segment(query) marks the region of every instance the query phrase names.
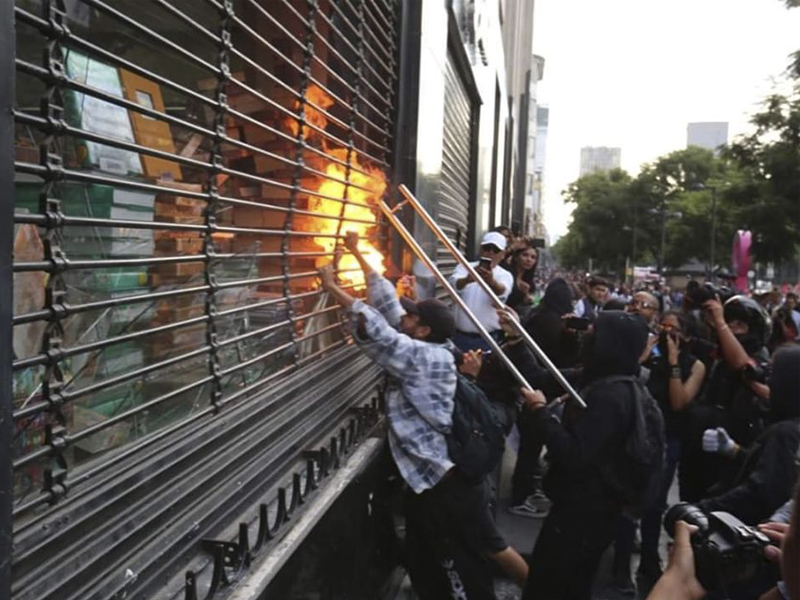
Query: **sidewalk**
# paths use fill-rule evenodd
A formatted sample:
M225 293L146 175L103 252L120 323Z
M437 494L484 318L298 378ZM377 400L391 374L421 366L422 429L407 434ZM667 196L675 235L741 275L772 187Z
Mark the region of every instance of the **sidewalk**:
M510 498L510 481L516 459L516 453L507 447L503 460L499 493L500 498L496 516L498 529L510 545L527 558L533 547L544 520L517 516L509 513L507 509ZM613 596L602 593L610 582L613 551L613 544L603 557L595 582L593 600L620 600L622 596ZM498 579L496 582L497 600L519 600L521 593L520 589L508 580ZM668 537L662 529L660 545L661 555L666 562ZM677 480L675 480L670 491L668 506L678 502ZM639 560L639 554L634 553L630 572L635 573ZM645 596L639 595L638 599L643 600Z
M516 460L516 453L507 446L502 465L499 489L499 498L496 518L498 529L508 543L525 557L531 552L544 520L517 516L508 512L511 486L510 482ZM593 600L622 600L623 596L615 596L604 593L606 587L610 582L613 544L603 557L595 582ZM520 600L521 590L509 580L498 577L495 582L497 600ZM418 600L407 577L402 592L395 600ZM666 561L668 537L662 530L660 546L662 558ZM678 503L677 480L671 488L668 504ZM635 573L639 560L639 554L634 553L630 572ZM638 595L636 600L644 600L644 595ZM629 600L634 600L632 595Z

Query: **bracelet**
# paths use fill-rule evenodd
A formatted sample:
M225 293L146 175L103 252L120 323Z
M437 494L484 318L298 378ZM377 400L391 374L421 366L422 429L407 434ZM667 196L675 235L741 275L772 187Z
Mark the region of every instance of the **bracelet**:
M726 329L730 329L730 328L726 322L725 324L718 328L718 331L722 331Z
M680 379L681 377L681 371L679 366L671 366L670 368L670 372L669 377L672 379Z

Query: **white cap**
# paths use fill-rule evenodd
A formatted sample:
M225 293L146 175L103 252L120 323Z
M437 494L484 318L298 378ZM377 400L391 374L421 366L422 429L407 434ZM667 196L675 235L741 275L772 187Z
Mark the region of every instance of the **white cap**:
M481 242L481 246L487 245L491 244L497 246L501 250L505 250L507 246L507 240L505 236L498 232L491 231L493 232L487 232L483 237Z

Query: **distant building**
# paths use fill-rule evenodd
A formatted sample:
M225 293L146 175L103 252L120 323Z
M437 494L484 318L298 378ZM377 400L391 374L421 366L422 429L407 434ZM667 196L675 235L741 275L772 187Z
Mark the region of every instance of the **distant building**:
M585 147L581 149L580 176L598 172L606 172L615 169L620 168L621 160L621 149L608 147Z
M695 146L708 149L717 153L719 147L726 144L728 140L728 122L694 122L687 125L687 147L691 146Z
M535 136L532 141L535 151L529 163L526 194L530 198L526 210L525 221L527 233L535 237L546 237L546 233L543 220L543 202L544 172L546 157L546 147L549 119L549 108L545 106L537 106L535 118Z

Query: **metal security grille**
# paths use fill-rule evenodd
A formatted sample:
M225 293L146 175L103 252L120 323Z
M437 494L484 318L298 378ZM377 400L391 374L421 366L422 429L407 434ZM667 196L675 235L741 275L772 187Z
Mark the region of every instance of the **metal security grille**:
M199 541L174 530L175 561L155 565L141 557L163 526L138 522L111 535L111 548L92 548L93 531L74 531L69 519L118 518L121 512L161 502L159 480L151 490L118 487L141 485L141 481L119 479L124 473L155 473L167 463L182 477L201 477L207 461L228 451L237 463L236 420L262 426L263 445L274 430L283 472L306 446L324 438L372 388L377 375L350 352L345 361L330 351L347 345L338 308L317 288L315 269L331 259L342 232L357 229L375 261L386 250L372 205L386 194L393 134L396 75L396 5L390 0L15 0L16 42L13 358L15 597L23 598L87 598L152 589L166 564L182 577L176 556L188 557ZM126 580L90 562L102 554L112 570L135 554L146 566ZM175 523L209 499L201 489L170 504ZM356 265L341 261L339 274L350 287L361 288ZM312 486L327 459L309 463L303 486ZM207 532L223 521L222 513L209 504ZM227 430L214 450L195 437L212 436ZM72 549L74 563L46 566ZM361 420L338 440L349 445Z
M448 59L446 63L444 129L441 183L437 208L437 220L447 235L463 253L466 249L470 214L471 179L472 159L471 153L472 143L473 109L471 99L458 71L452 53L448 51ZM455 260L444 248L438 248L437 263L444 272L449 273L455 266Z

